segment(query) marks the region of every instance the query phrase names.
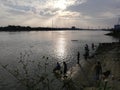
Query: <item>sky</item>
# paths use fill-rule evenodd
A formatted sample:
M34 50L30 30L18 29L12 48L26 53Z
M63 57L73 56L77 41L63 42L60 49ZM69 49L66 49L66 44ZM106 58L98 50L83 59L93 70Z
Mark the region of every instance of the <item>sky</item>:
M118 20L118 19L120 16L120 0L0 0L0 26L15 25L27 26L36 27L70 27L75 26L81 28L106 28L110 27L110 28L114 26L114 24L117 24Z

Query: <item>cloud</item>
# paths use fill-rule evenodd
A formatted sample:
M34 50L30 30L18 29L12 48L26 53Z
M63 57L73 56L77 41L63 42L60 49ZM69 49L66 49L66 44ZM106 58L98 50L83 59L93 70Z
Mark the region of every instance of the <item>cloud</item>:
M52 11L58 11L62 9L63 10L72 5L75 5L83 3L85 0L0 0L2 6L3 5L5 7L12 9L14 9L20 11L27 11L25 12L31 11L35 13L35 11L38 15L40 11L44 11L45 10L46 12L46 9Z
M51 26L51 21L54 20L54 25L57 26L56 23L57 22L61 23L58 25L61 26L68 26L75 25L79 27L93 26L97 26L99 25L104 26L108 25L109 26L114 25L116 19L120 14L120 0L0 0L0 13L1 11L0 18L1 22L0 23L1 25L16 24L22 25L41 26ZM66 21L68 20L69 22Z
M115 20L117 19L120 14L120 0L86 0L88 1L80 5L73 5L67 8L67 10L71 11L78 12L86 16L92 17L87 21L90 22L94 24L92 26L98 25L105 26L109 25L111 27L115 24Z
M76 12L64 11L63 12L59 12L59 17L70 18L76 18L80 16L80 13Z

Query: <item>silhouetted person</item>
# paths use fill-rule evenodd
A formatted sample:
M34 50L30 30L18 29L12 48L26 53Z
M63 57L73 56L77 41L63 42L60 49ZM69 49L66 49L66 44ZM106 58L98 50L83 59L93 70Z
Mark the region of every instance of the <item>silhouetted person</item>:
M93 42L91 48L92 46L92 50L94 50L95 46Z
M85 46L85 51L89 51L89 48L87 43Z
M66 62L63 62L64 68L64 72L63 70L64 74L64 76L67 72L67 66Z
M77 64L79 64L80 57L80 53L78 51L77 56Z
M87 60L89 56L89 50L86 50L84 56L85 60Z
M86 61L87 60L89 56L89 51L85 51L84 57Z
M89 48L87 43L85 46L85 52L84 57L86 61L89 56Z
M61 69L61 67L59 63L57 61L57 64L55 68L53 70L54 72L58 70L60 71Z
M87 44L86 44L85 49L85 53L88 57L89 55L89 48Z
M87 49L88 48L88 44L86 44Z
M86 51L86 56L89 57L89 51Z
M98 61L96 64L94 70L95 68L95 72L96 78L95 76L96 80L98 80L100 79L100 74L102 74L102 70L101 63Z

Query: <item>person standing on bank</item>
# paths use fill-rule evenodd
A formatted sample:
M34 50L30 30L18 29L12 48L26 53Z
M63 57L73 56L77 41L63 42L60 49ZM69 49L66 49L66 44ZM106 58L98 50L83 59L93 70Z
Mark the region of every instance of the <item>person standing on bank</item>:
M64 73L65 76L67 72L67 66L66 62L63 62L64 69L63 73Z
M77 56L77 64L79 64L80 58L80 53L78 51Z
M92 48L93 51L95 48L95 46L93 42L91 46Z
M87 43L85 46L85 52L84 57L86 61L89 56L89 48Z
M99 80L100 78L100 74L102 74L102 67L100 62L98 61L95 66L94 68L95 70L95 76L96 80Z
M87 43L85 46L85 51L89 51L89 48Z

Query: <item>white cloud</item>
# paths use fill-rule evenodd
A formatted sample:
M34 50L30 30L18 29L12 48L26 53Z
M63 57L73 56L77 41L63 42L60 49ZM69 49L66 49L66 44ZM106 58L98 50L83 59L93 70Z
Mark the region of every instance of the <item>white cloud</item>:
M35 11L38 15L40 11L45 11L43 10L49 9L51 11L59 10L57 11L62 10L64 10L68 7L72 5L83 3L85 0L0 0L0 1L4 7L9 7L11 9L15 9L19 11L24 10L27 12L28 11L33 11L35 14Z
M116 14L115 14L111 12L103 12L103 14L102 12L100 16L103 18L112 18L116 17Z
M60 11L58 16L60 17L69 18L76 18L80 16L80 13L76 12L64 11Z
M1 4L0 3L1 9L0 8L1 13L0 18L2 18L2 21L5 21L10 22L5 24L10 24L11 21L11 24L19 24L24 25L22 24L26 25L39 26L39 24L49 26L52 24L50 24L52 19L59 19L57 18L62 17L66 18L64 17L74 18L79 17L79 13L77 12L71 12L64 10L68 7L72 5L79 4L83 3L85 1L83 0L0 0ZM37 23L39 22L39 23L38 25Z
M85 26L94 26L101 25L105 25L105 23L109 25L114 24L113 19L114 18L119 15L120 15L120 8L119 3L120 5L120 0L80 0L0 0L0 13L1 11L0 18L1 22L0 23L2 25L15 24L22 25L41 26L51 26L52 20L54 20L54 25L57 26L57 25L62 26L67 26L76 25L80 27ZM59 25L58 23L59 21Z

